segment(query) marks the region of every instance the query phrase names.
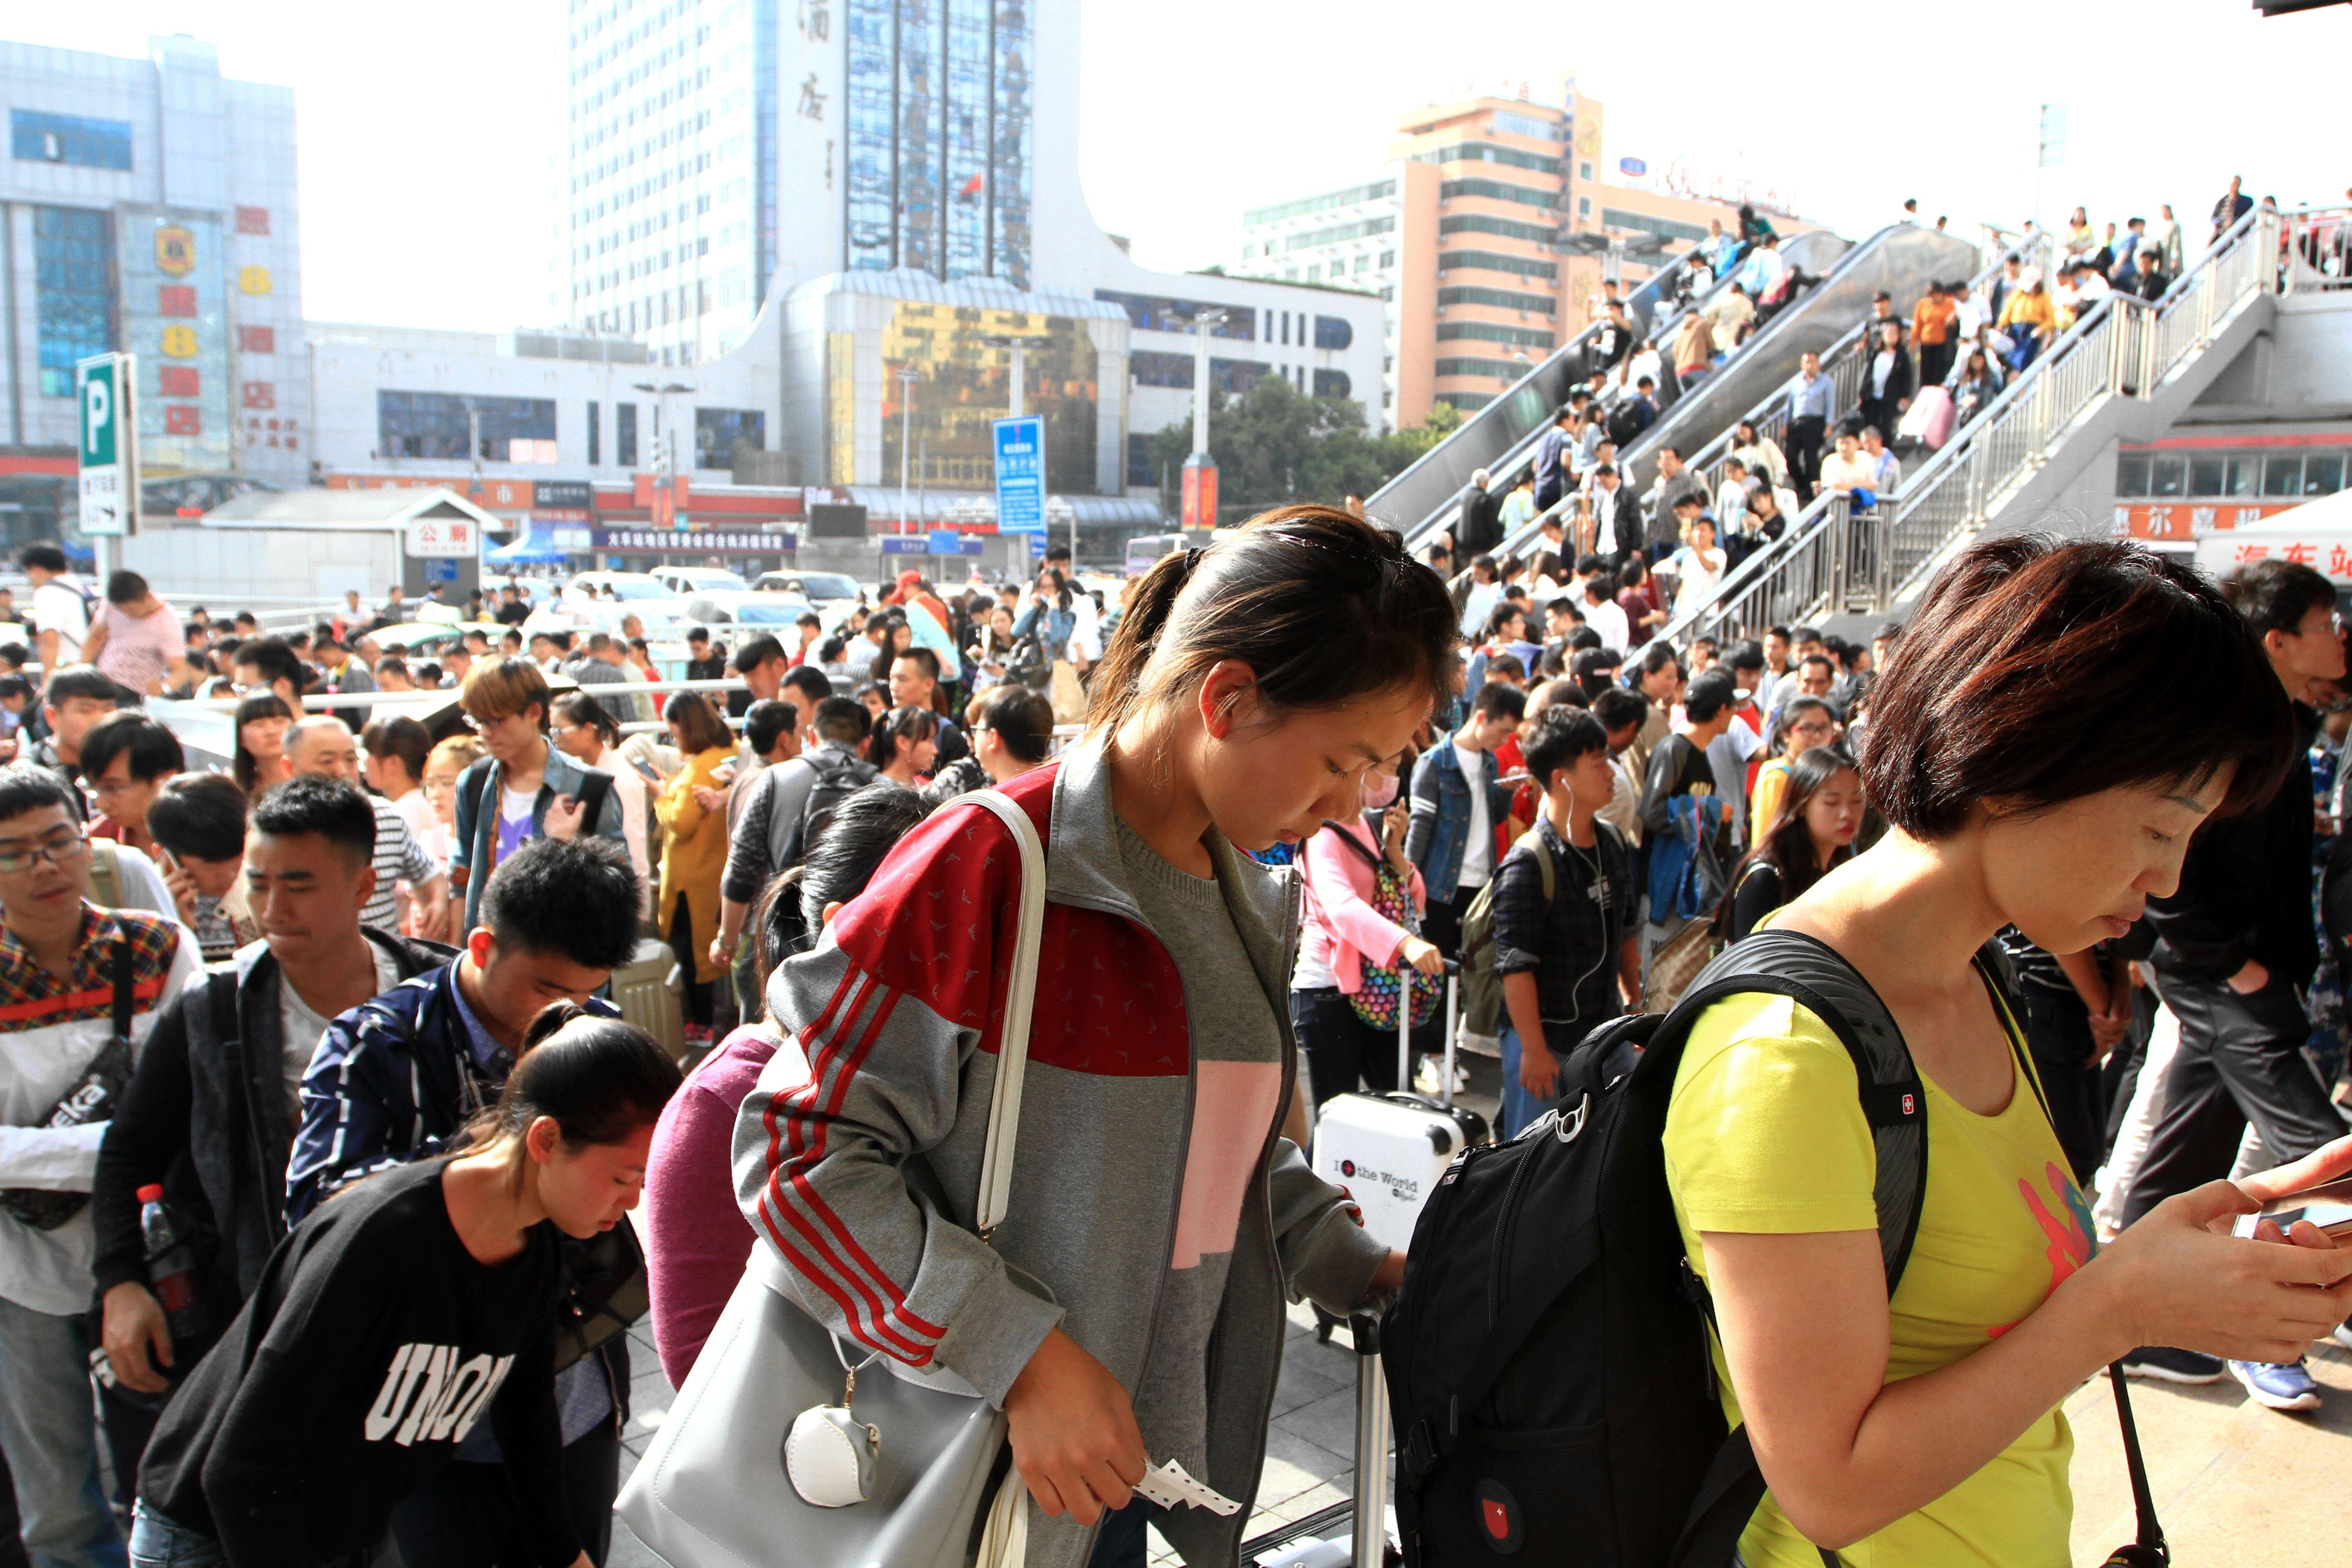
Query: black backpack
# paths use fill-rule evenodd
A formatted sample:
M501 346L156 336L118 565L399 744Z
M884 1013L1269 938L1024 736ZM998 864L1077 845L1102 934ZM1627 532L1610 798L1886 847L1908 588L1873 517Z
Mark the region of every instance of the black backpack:
M844 800L880 777L880 770L865 760L820 750L803 753L801 760L808 763L816 778L801 812L800 820L785 861L775 868L783 870L804 860L811 846L824 828L835 808Z
M1449 1567L1499 1552L1569 1568L1725 1568L1766 1487L1744 1430L1726 1431L1713 1371L1705 1288L1684 1258L1661 1147L1669 1102L1689 1029L1710 1002L1729 994L1764 992L1791 996L1830 1026L1853 1057L1876 1146L1876 1217L1891 1296L1915 1237L1927 1157L1923 1089L1896 1026L1866 982L1829 946L1801 933L1766 930L1727 951L1699 973L1672 1013L1622 1017L1593 1032L1564 1060L1561 1103L1509 1143L1466 1149L1444 1173L1417 1223L1402 1288L1382 1323L1382 1350L1396 1428L1397 1518L1408 1564Z

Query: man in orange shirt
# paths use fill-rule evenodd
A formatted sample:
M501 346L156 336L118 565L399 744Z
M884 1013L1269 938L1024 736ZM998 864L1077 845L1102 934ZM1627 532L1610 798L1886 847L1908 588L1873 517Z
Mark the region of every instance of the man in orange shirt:
M1919 387L1940 386L1949 373L1954 356L1953 329L1959 313L1949 285L1931 281L1927 294L1916 305L1913 319L1915 339L1918 346Z

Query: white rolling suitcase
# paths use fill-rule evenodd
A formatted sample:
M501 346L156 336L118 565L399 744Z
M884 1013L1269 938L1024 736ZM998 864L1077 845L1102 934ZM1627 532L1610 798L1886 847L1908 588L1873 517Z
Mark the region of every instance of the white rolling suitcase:
M1465 1147L1492 1141L1485 1117L1451 1103L1458 1006L1458 972L1449 963L1442 1095L1437 1100L1409 1092L1341 1094L1324 1104L1313 1132L1311 1163L1318 1175L1346 1189L1360 1208L1366 1231L1392 1248L1407 1248L1423 1204L1454 1157ZM1410 1082L1410 995L1400 1005L1398 1082ZM1408 967L1403 973L1409 988L1417 973Z

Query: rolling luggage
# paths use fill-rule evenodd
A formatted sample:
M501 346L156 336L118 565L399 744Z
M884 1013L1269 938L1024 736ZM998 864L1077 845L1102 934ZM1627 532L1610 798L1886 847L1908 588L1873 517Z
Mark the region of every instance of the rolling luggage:
M629 964L613 973L610 982L611 1000L626 1022L643 1030L674 1058L682 1058L685 1051L684 1025L681 995L668 979L677 963L670 945L654 938L641 938Z
M1929 386L1919 391L1899 423L1895 433L1896 440L1916 442L1932 450L1939 450L1950 437L1955 422L1955 408L1950 394L1942 386Z
M1312 1136L1311 1166L1320 1177L1346 1189L1360 1209L1365 1229L1388 1247L1406 1248L1427 1195L1458 1152L1492 1140L1485 1117L1451 1102L1458 1002L1458 968L1449 963L1441 1097L1435 1100L1407 1091L1342 1094L1325 1103ZM1410 996L1399 1007L1397 1083L1410 1083ZM1419 975L1408 966L1401 971L1409 988Z
M1380 1320L1371 1312L1360 1312L1345 1322L1357 1357L1355 1463L1355 1496L1243 1542L1239 1554L1243 1568L1382 1568L1402 1560L1393 1542L1388 1479L1391 1418L1379 1345Z

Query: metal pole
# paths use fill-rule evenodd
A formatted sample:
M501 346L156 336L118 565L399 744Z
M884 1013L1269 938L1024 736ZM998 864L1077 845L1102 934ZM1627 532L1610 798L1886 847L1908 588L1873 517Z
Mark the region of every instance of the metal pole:
M1209 391L1211 368L1209 339L1210 317L1205 313L1195 319L1196 342L1194 379L1192 449L1196 454L1208 452Z
M911 405L913 387L919 374L910 366L904 366L897 374L902 388L901 484L901 498L900 521L902 528L908 518L909 459L911 452Z
M1025 347L1017 341L1010 349L1011 391L1010 403L1010 416L1020 417L1025 413L1024 399Z

